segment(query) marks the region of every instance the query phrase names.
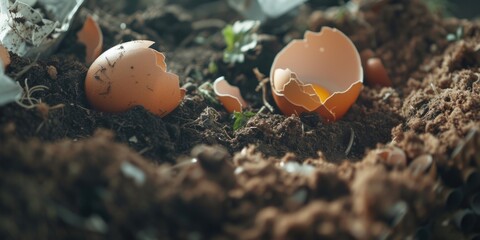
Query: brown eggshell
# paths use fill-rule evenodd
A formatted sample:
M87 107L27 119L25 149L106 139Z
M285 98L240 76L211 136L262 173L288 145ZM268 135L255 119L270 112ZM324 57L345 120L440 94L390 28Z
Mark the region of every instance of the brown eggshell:
M370 49L364 49L360 54L361 59L362 63L362 66L365 67L366 63L368 60L369 59L375 57L375 53ZM364 69L365 71L365 68Z
M379 58L371 58L366 61L365 68L365 72L366 82L370 85L377 85L381 86L388 87L392 86L392 83L384 66L382 62Z
M87 98L94 108L101 111L110 112L120 112L125 111L137 105L140 105L155 114L162 117L166 115L176 108L185 94L185 91L180 89L178 76L167 71L164 55L148 47L155 43L151 41L140 40L123 43L113 47L102 54L93 62L87 73L85 84Z
M91 64L100 54L102 50L103 44L103 35L101 29L97 23L92 16L88 15L81 30L77 34L78 40L85 45L86 49L86 56L85 60L87 65Z
M363 86L363 71L359 54L351 40L338 30L333 28L323 27L320 33L306 31L304 40L294 40L278 53L271 68L270 77L274 99L282 112L286 115L294 114L298 115L304 112L316 112L327 120L334 121L342 117L356 100ZM314 86L323 88L330 94L323 102L315 91Z
M241 112L243 108L247 106L246 102L241 95L239 88L231 85L223 78L225 77L220 77L214 81L213 86L214 91L218 98L225 108L229 113L237 112Z
M381 150L377 153L380 158L386 163L389 165L396 166L406 166L407 162L407 160L405 152L401 149L397 147L392 147L385 149Z
M7 49L2 45L0 45L0 57L1 61L3 64L3 68L6 69L11 62L10 55Z

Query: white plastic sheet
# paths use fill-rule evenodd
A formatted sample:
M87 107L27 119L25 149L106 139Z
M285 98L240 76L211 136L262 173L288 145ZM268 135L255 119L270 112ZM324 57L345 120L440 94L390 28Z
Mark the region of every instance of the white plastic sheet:
M3 64L1 60L0 61L0 106L2 106L6 104L17 100L20 99L22 92L23 91L21 87L10 78L4 74L4 73Z
M269 18L276 18L292 10L308 0L228 0L229 5L244 15L247 19L263 21Z
M8 0L0 0L0 42L9 50L21 56L26 56L47 55L54 51L57 46L70 26L72 20L84 0L25 0L12 2ZM30 7L37 3L42 6L43 12Z

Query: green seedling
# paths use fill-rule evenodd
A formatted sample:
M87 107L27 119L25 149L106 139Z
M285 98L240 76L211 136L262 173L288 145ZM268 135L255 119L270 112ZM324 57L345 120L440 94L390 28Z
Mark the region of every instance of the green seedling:
M233 115L234 122L233 125L233 130L236 131L245 125L247 122L251 117L255 116L256 113L250 111L246 111L244 112L234 112Z
M456 32L454 33L449 33L446 37L447 41L451 42L460 40L463 36L463 27L459 26L456 30Z
M218 73L218 68L217 64L213 61L211 61L208 66L208 71L209 73L214 75L214 74Z
M220 105L220 104L216 98L214 92L212 83L208 82L206 82L204 83L198 87L198 90L201 96L209 102L214 105Z
M222 31L224 38L226 46L223 57L224 62L229 63L240 63L244 62L245 58L245 53L250 50L255 48L257 46L258 36L256 33L260 24L259 21L245 20L247 21L238 21L231 25L227 25Z

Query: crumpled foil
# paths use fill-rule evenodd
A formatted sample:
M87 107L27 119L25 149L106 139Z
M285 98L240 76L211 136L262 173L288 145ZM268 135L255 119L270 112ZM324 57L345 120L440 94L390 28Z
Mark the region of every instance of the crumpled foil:
M49 55L54 51L67 32L76 13L85 0L26 0L13 2L9 0L0 0L0 43L9 50L21 56L34 57L40 55L44 56Z
M276 18L281 16L294 9L308 0L228 0L229 5L236 10L246 17L247 19L263 21L269 18Z

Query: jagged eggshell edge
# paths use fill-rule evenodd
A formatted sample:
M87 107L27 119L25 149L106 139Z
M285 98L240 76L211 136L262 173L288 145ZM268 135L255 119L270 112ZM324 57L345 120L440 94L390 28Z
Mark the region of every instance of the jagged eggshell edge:
M304 39L294 40L278 53L272 65L270 76L272 91L274 99L282 112L286 115L294 114L298 115L304 112L316 112L328 120L333 121L340 119L348 110L358 97L363 86L363 70L361 63L360 56L356 48L349 38L339 31L328 27L323 27L319 33L315 33L310 31L306 31ZM336 34L340 36L345 40L347 44L351 46L352 54L356 59L359 74L358 79L354 79L349 87L343 91L335 91L327 98L323 104L317 96L311 96L313 89L311 84L304 84L300 79L296 78L296 81L292 81L291 75L298 75L289 69L276 68L277 63L279 59L285 57L290 61L303 61L299 52L300 59L295 59L291 56L285 55L289 48L297 44L308 45L307 38L312 36L317 37L325 36L325 32L332 34ZM292 93L299 93L298 88L302 88L308 96L300 97L305 99L309 98L314 102L312 107L312 103L303 103L292 101L297 96L285 96L290 94L285 91L285 86L296 85L297 91L292 91ZM285 70L291 71L290 78L288 73L279 74L277 70ZM276 75L282 76L280 80Z
M218 98L225 108L229 113L237 112L241 112L243 108L247 106L246 102L241 95L239 88L231 85L226 81L224 77L219 77L214 81L213 85L213 89Z
M85 60L87 65L90 65L101 53L103 46L103 35L101 29L98 24L92 16L88 15L85 20L84 24L81 30L77 33L78 41L84 44L86 48L86 55Z
M164 55L149 47L155 42L146 40L137 40L120 44L111 48L99 56L92 64L88 70L85 85L87 98L95 109L107 112L123 112L135 106L140 105L158 116L163 117L172 111L178 106L185 95L185 90L179 88L179 77L172 73L167 72L167 68ZM135 79L144 80L145 88L149 89L145 95L145 91L134 86L140 82L135 83ZM129 75L124 71L136 68L140 76ZM131 87L123 86L116 92L115 84L127 84ZM133 79L125 82L119 81L118 78L124 80L127 76ZM113 98L118 102L112 102Z

